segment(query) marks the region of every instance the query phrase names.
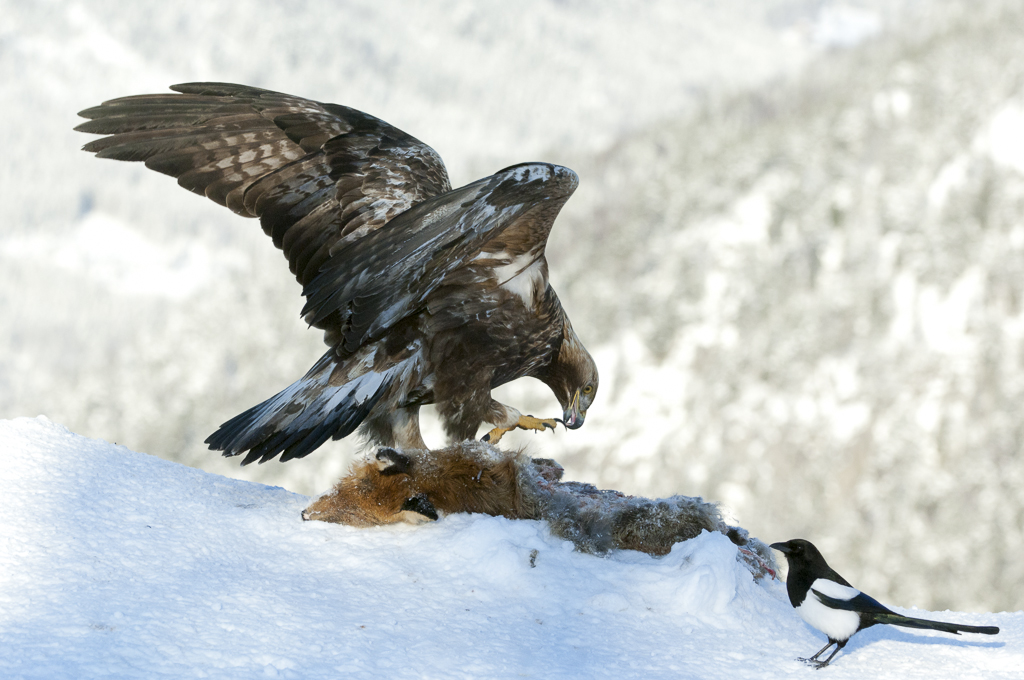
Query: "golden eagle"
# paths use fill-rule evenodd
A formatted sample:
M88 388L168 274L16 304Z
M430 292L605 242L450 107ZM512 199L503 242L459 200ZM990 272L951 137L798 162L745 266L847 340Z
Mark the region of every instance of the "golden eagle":
M579 428L598 389L597 366L579 339L548 280L545 246L555 216L578 185L578 177L570 169L545 163L521 163L453 191L443 162L432 148L383 121L355 109L242 85L215 83L173 85L176 93L123 97L83 111L79 131L107 135L83 146L98 157L143 162L151 169L176 177L182 187L207 197L245 217L257 217L303 287L305 321L323 331L329 349L301 379L269 399L224 423L205 443L229 456L246 453L243 463L304 457L330 438L341 439L357 429L379 445L426 449L419 430L418 407L435 403L450 439L473 438L484 421L495 427L485 436L493 442L510 429L553 429L558 419L537 420L491 398L491 389L526 375L547 383L562 407L565 427Z

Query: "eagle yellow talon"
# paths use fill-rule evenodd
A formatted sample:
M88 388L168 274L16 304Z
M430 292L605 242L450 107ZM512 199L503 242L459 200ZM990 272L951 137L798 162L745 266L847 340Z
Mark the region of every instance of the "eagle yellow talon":
M516 426L522 429L541 431L548 429L554 430L557 422L555 419L541 419L531 416L520 416L519 420Z
M496 427L482 437L482 441L492 444L496 444L501 439L504 434L515 427L506 428Z
M491 444L496 444L502 437L506 433L517 428L526 430L543 431L548 429L554 430L556 425L559 421L556 419L541 419L531 416L520 416L517 422L511 426L507 427L496 427L483 436L482 440Z

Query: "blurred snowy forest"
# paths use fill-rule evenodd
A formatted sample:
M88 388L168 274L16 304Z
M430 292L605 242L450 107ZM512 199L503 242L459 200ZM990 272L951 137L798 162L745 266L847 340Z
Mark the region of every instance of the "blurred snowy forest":
M164 91L172 83L203 79L240 82L361 108L425 140L444 157L456 186L520 161L545 160L576 169L582 183L553 230L548 252L555 287L602 371L602 390L582 430L510 439L564 463L571 478L642 495L689 494L722 502L729 515L765 541L810 538L845 576L885 602L938 610L1024 609L1024 206L1024 7L1018 1L742 0L671 2L220 3L0 2L0 87L4 221L0 237L0 417L45 415L75 431L213 471L311 493L325 490L347 465L357 442L331 443L305 460L239 468L201 444L220 423L292 382L322 354L321 336L299 321L300 289L259 227L139 166L98 160L78 150L90 137L72 131L77 111L117 96ZM540 383L525 381L501 389L502 399L538 415L554 415L558 405Z

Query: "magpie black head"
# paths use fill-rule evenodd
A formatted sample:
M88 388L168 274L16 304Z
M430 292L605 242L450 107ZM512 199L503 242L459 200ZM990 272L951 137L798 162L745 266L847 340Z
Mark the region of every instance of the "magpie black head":
M826 570L831 571L820 552L812 543L803 539L793 539L789 541L774 543L770 547L783 553L786 557L791 570L795 569L808 569L814 571Z
M803 602L812 583L819 578L824 578L849 587L849 583L829 566L820 552L812 543L803 539L794 539L786 542L773 543L770 547L783 553L786 557L789 568L787 579L787 590L794 608Z

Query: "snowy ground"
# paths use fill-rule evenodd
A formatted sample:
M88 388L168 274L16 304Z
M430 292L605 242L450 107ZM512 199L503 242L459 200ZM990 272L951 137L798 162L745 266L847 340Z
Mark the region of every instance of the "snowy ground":
M339 678L343 677L444 678L766 678L815 673L794 659L815 652L824 640L795 616L779 581L758 585L735 559L735 547L722 535L708 534L682 544L661 560L633 552L598 558L572 552L570 544L552 538L542 523L478 516L450 516L428 526L364 530L299 520L309 498L278 488L218 476L74 434L44 418L0 421L0 677L7 678ZM827 672L830 677L1019 678L1024 667L1024 611L1012 614L945 614L938 618L1002 627L999 637L955 636L880 627L859 634Z

